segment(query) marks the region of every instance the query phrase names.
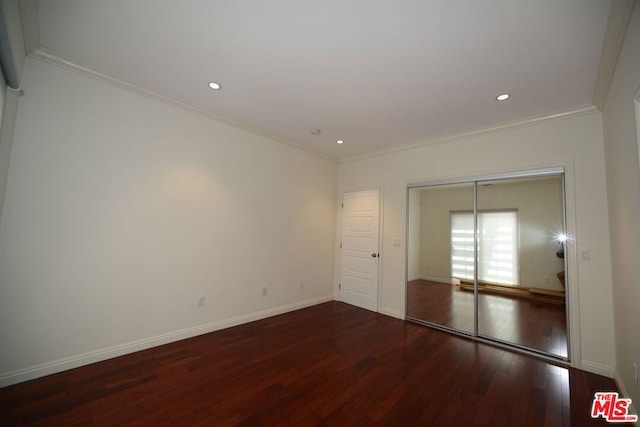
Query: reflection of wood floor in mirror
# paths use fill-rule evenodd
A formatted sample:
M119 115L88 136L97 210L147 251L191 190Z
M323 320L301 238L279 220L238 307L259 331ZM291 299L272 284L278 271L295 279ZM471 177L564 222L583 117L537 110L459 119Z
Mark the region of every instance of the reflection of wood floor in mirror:
M480 294L478 304L479 334L485 336L517 344L563 357L567 357L567 335L565 306L537 303L518 298L499 295ZM423 280L416 280L408 283L408 298L407 313L409 317L473 333L473 293L448 284Z

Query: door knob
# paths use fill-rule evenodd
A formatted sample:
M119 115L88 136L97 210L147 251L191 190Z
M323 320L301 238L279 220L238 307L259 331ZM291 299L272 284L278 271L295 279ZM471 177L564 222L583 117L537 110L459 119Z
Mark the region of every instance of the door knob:
M371 256L374 257L374 258L379 256L380 255L376 253L372 253Z

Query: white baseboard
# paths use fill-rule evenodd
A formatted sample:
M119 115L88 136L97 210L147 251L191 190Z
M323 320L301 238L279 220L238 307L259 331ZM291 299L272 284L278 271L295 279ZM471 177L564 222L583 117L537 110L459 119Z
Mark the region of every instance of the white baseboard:
M419 275L418 276L414 276L410 277L408 281L418 280L422 280L436 282L450 284L452 279L450 278L443 278L431 276Z
M381 307L379 313L385 315L399 319L404 320L404 317L398 310Z
M452 278L445 278L430 276L423 276L423 279L429 281L441 283L446 284L451 284L452 282Z
M301 309L333 300L333 296L324 296L291 304L219 321L151 337L128 343L65 358L19 370L0 374L0 388L93 363L181 340L250 322Z
M592 362L583 360L580 365L580 369L599 375L608 377L609 378L614 378L614 369L611 367Z

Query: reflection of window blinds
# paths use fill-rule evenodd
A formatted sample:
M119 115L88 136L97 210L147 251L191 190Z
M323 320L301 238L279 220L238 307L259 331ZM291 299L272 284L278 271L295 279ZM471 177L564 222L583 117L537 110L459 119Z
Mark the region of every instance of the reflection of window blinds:
M474 222L472 213L451 213L451 251L452 277L462 279L474 279Z
M479 281L493 283L512 285L518 285L518 262L517 213L513 211L504 211L500 212L478 212L479 243L478 247ZM451 236L452 248L451 261L453 277L463 279L474 279L473 247L474 241L474 234L473 213L453 212L451 216Z

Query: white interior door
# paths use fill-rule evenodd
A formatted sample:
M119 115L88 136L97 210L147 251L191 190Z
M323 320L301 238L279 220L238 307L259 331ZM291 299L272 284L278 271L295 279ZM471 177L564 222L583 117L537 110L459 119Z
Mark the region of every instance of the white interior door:
M370 190L366 191L343 193L342 218L342 226L341 277L339 295L341 301L373 311L377 311L378 305L378 272L380 256L379 251L379 190Z

